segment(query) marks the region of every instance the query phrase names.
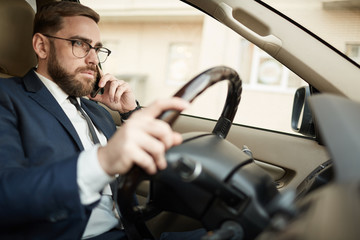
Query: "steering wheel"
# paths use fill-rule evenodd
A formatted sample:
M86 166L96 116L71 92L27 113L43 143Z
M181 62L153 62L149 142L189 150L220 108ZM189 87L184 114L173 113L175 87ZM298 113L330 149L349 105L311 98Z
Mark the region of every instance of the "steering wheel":
M136 189L141 181L146 180L152 180L154 176L149 176L140 168L135 165L126 175L122 177L121 181L118 186L117 198L117 202L121 212L123 224L127 235L130 240L137 239L153 239L152 235L145 225L145 221L154 217L163 210L158 206L151 190L145 206L138 206L134 197ZM174 96L179 97L191 102L209 87L218 82L224 80L228 80L228 91L224 107L220 116L212 132L212 134L217 136L222 139L226 138L237 110L238 105L240 101L242 89L242 82L236 71L228 67L223 66L219 66L207 70L196 76L180 89ZM159 118L172 125L181 113L178 111L165 111Z

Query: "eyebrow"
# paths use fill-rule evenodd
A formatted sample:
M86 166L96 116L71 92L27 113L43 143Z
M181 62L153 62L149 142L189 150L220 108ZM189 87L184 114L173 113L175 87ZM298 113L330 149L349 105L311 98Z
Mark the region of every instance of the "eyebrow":
M71 37L70 38L70 39L79 40L81 40L90 44L91 45L92 40L78 35L76 35ZM103 44L101 42L97 42L94 46L95 47L103 47Z

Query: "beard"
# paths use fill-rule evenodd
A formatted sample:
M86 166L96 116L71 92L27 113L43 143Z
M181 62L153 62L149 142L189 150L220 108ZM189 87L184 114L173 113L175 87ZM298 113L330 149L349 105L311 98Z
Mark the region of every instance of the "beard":
M95 84L96 75L92 79L88 78L84 78L83 80L76 78L76 74L88 70L93 70L96 74L96 69L95 66L80 67L76 69L74 74L68 73L60 64L57 58L56 50L52 43L50 45L50 53L48 64L48 72L53 81L67 94L70 96L79 97L86 96L90 94Z

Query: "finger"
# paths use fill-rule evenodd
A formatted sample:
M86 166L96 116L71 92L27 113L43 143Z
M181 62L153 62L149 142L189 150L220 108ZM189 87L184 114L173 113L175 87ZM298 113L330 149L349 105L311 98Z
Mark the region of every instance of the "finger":
M114 102L114 98L115 94L116 91L118 86L117 81L113 80L111 80L108 84L109 86L107 92L108 90L108 97L110 102Z
M111 147L118 146L121 150L121 154L118 156L119 152L112 156L114 152L117 152L116 148L112 151L105 151L105 154L109 156L112 161L108 164L107 168L112 175L117 173L120 174L124 174L128 172L132 167L132 166L136 165L143 169L146 173L152 174L156 173L157 167L154 160L152 155L144 148L144 143L138 141L144 138L141 133L137 132L142 138L133 139L133 141L128 141L122 142L120 147L117 140L113 141L113 139L110 140L108 145L114 145Z
M159 139L164 139L168 138L167 140L163 140L170 147L172 140L172 132L170 127L165 123L160 120L156 120L151 118L147 118L143 119L135 119L127 123L123 128L119 129L119 133L122 132L122 139L127 139L129 140L122 143L122 156L131 156L129 160L133 162L150 174L154 174L157 169L163 169L166 167L165 152L167 148L165 144ZM165 125L165 129L163 129L162 125ZM162 135L169 135L167 136L160 136ZM113 139L110 140L114 143Z
M155 173L157 169L161 170L165 169L167 165L165 157L165 146L162 142L157 139L153 138L149 138L149 136L145 136L143 139L145 144L141 145L143 150L151 157L152 161L152 163L147 163L149 164L147 168L147 169L152 171L152 173ZM153 167L155 168L155 172L153 171Z
M146 124L146 130L145 130L148 134L141 137L141 141L139 143L143 149L151 155L158 169L162 170L166 168L167 164L165 157L165 152L170 148L181 143L182 141L182 137L179 133L173 132L170 126L166 123L160 120L153 120L153 122Z
M155 174L157 171L157 166L155 162L158 160L154 160L153 156L143 149L139 148L136 154L133 159L134 164L143 169L146 173L151 174Z
M117 86L114 96L114 100L116 103L120 102L121 98L122 98L123 94L129 90L129 86L126 82L118 80L119 85Z
M166 168L165 151L174 145L181 143L182 139L180 134L174 134L170 126L166 123L160 120L148 117L140 119L138 118L127 121L126 127L139 130L135 133L131 133L132 136L136 135L136 143L139 148L143 151L150 155L154 163L158 169L162 169Z
M173 140L173 146L181 144L183 140L183 138L181 134L176 132L173 132L173 136L172 134Z
M115 79L111 79L109 86L110 85L108 92L109 96L109 101L112 102L118 103L119 102L122 95L127 89L127 83L123 81Z
M157 100L151 104L151 105L145 108L141 111L136 112L137 115L142 114L147 114L155 118L165 111L170 110L182 111L183 110L189 106L189 102L183 99L176 97L175 97L165 100Z
M109 74L105 74L100 80L98 84L100 88L104 88L104 93L107 93L105 94L98 94L93 98L92 99L90 95L90 99L97 101L101 101L104 100L105 96L107 97L111 95L111 90L112 92L112 96L114 95L114 91L116 91L116 89L112 89L115 87L111 87L112 82L114 82L113 77L113 76ZM109 97L109 101L111 101L112 98Z
M145 130L152 136L160 141L164 144L166 150L173 146L174 145L174 141L173 132L170 126L165 122L161 120L160 120L155 119L144 126L148 129Z
M147 115L142 114L144 115L141 116L137 115L136 117L132 117L132 118L128 120L127 125L135 129L138 129L145 132L151 136L152 137L157 139L163 143L165 147L166 150L173 146L173 145L177 145L181 143L182 142L182 138L180 134L173 132L173 131L170 125L163 121L162 120L153 118Z
M101 71L101 78L99 82L99 87L104 88L109 80L110 82L112 78L112 75L107 73L108 74L103 74Z

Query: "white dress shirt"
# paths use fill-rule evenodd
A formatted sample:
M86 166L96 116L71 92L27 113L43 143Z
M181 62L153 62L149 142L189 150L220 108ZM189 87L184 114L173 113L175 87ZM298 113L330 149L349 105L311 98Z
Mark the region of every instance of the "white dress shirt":
M113 203L111 190L109 184L114 178L108 175L102 168L98 160L97 153L99 145L94 145L91 139L91 135L86 121L76 108L68 99L68 95L54 82L35 72L54 97L70 120L78 134L85 150L79 156L77 166L77 181L79 188L80 199L82 204L87 205L99 200L100 199L99 203L93 210L83 235L83 239L96 236L109 230L118 225L118 220L114 213ZM107 140L103 133L98 131L94 125L94 127L101 145L106 145Z

